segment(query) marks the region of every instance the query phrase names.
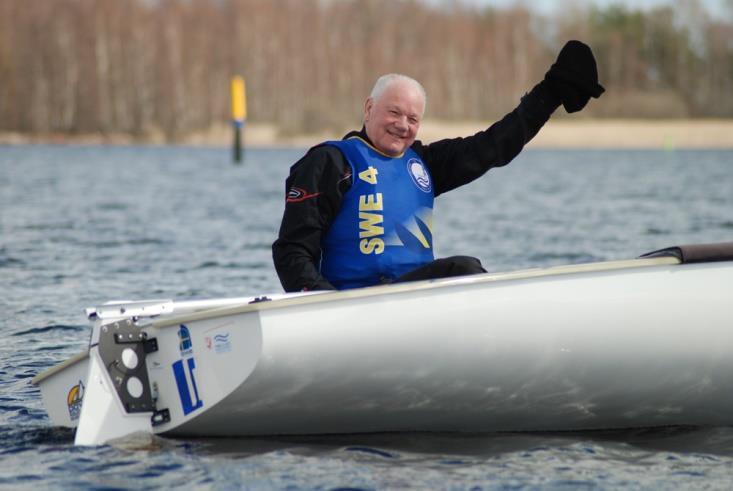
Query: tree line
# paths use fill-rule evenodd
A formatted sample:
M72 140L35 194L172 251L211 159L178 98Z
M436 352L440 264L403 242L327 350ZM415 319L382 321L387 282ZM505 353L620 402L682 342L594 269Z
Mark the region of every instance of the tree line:
M514 107L522 95L541 79L566 39L582 39L593 47L607 94L583 114L598 117L733 117L733 21L712 18L697 0L686 0L647 11L622 6L571 8L551 18L521 7L503 9L475 7L456 0L442 3L408 0L5 0L0 3L0 131L31 133L123 133L143 138L156 132L173 141L229 120L229 81L232 75L243 74L247 83L249 121L275 123L284 134L353 127L359 124L363 101L378 75L389 72L403 72L420 80L428 91L428 117L443 119L495 119Z

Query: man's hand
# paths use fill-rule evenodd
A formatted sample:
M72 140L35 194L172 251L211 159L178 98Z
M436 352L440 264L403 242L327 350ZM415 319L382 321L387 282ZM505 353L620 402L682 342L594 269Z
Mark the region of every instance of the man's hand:
M560 99L565 109L569 113L580 111L588 102L590 97L598 98L605 90L598 82L598 75L596 61L590 47L576 39L567 42L560 52L556 61L546 73L545 78L550 88Z

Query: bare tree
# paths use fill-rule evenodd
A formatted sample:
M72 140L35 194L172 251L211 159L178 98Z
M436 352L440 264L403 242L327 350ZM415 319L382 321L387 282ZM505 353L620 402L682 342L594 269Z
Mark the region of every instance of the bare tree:
M274 123L287 133L348 128L358 124L364 97L379 74L400 71L420 79L429 92L429 116L444 119L493 119L513 107L521 96L542 76L566 38L582 38L592 43L609 95L589 111L602 116L733 116L733 15L712 19L697 0L642 11L616 5L605 8L572 7L557 19L548 19L522 7L506 9L482 8L456 1L439 3L416 0L98 0L55 0L51 1L3 0L0 4L0 130L25 132L124 133L142 138L159 134L172 141L229 120L229 78L237 73L247 77L249 119Z

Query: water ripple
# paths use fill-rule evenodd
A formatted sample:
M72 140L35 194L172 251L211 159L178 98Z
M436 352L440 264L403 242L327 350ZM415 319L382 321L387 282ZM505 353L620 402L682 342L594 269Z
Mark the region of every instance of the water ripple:
M21 336L38 334L42 334L50 332L75 332L87 330L89 326L83 325L73 325L55 324L46 326L33 328L26 330L17 332L11 335L14 336Z
M344 451L349 452L356 452L373 455L386 458L391 459L397 458L397 456L387 451L369 447L352 446L344 449Z
M39 445L49 445L68 444L73 442L74 434L74 430L69 428L45 426L24 426L20 427L13 425L0 425L0 433L3 437L4 450L12 451L16 448L24 448L33 447Z
M23 260L8 256L4 256L0 255L0 268L8 268L18 266L22 266L26 264Z

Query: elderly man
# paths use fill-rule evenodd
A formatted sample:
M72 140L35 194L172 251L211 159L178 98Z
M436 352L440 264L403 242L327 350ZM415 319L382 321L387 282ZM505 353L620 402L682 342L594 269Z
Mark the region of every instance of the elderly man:
M379 77L364 106L363 129L349 133L342 140L326 142L310 149L292 168L286 183L286 206L278 238L273 245L273 256L277 272L285 291L295 291L356 288L396 282L470 274L485 272L478 259L462 256L434 260L431 221L434 197L474 180L492 168L508 164L536 134L561 103L569 113L581 110L591 97L599 97L604 90L599 84L595 60L589 47L578 41L570 41L565 46L543 80L524 96L517 108L487 129L469 137L443 140L426 145L415 139L427 104L425 91L418 82L404 75L392 74Z

